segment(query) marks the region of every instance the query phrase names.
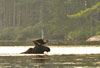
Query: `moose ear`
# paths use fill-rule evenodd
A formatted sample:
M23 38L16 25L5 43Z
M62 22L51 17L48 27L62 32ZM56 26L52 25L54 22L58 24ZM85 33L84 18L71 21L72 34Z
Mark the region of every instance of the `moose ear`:
M36 40L32 40L32 42L36 42Z

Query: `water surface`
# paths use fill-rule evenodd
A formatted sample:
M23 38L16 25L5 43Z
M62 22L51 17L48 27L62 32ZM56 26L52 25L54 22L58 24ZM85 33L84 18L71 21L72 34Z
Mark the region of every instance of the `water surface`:
M100 47L92 46L47 46L50 47L51 51L48 53L49 55L54 54L52 55L57 54L58 56L58 54L62 55L60 54L100 54ZM1 46L0 49L0 54L4 53L5 55L5 53L8 54L8 53L11 54L18 54L27 50L28 48L33 47L35 46Z
M17 47L19 46L12 47L12 46L8 47L0 47L0 68L100 68L100 47L87 47L89 46L85 47L64 47L66 46L59 47L55 46L51 47L50 45L51 51L52 52L43 54L38 55L30 54L19 54L19 53L24 51L33 46L24 47L22 46Z

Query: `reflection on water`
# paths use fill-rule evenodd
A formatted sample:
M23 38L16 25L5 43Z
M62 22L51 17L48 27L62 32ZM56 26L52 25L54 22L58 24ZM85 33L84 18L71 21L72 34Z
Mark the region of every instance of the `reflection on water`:
M100 47L49 47L51 48L51 52L47 54L36 55L30 54L17 54L24 51L30 47L0 47L0 68L100 68Z
M34 56L1 56L0 59L0 68L99 68L100 66L100 55L96 55L97 54L93 55L55 55L49 56L45 55L41 56L38 55Z

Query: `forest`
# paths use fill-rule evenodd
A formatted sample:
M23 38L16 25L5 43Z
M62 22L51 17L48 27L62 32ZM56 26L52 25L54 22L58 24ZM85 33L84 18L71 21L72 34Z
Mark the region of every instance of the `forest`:
M0 43L2 43L6 41L11 41L16 42L20 41L29 42L33 39L40 38L41 38L42 34L41 32L43 29L44 34L44 38L47 39L51 40L50 44L65 44L69 43L70 44L73 42L77 43L81 42L81 43L86 41L89 37L93 36L100 35L100 0L0 0Z

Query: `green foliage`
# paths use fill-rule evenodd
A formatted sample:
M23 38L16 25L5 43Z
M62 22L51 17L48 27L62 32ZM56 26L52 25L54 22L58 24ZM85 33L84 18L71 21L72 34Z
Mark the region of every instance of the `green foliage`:
M71 15L66 15L71 18L76 18L84 16L87 16L94 12L96 9L100 7L100 2L99 2L91 8L86 8L85 10L81 10L81 11L75 14Z
M8 28L4 28L4 29L0 31L0 39L3 40L1 39L6 40L6 39L10 40L14 39L16 36L16 32L18 31L14 31L18 29L19 28L11 27L6 27Z
M39 27L40 29L40 26L36 25L33 27L34 26L21 27L10 27L4 28L4 29L0 31L0 39L3 40L26 40L30 38L30 39L33 38L38 38L36 37L40 36L39 28L38 30ZM36 27L37 27L38 27L37 29Z
M41 31L43 28L44 32L44 38L46 38L52 40L65 40L66 42L73 41L84 41L90 37L95 35L99 35L100 33L100 0L86 0L86 3L85 0L44 0L46 1L42 0L15 0L7 1L7 2L2 0L2 1L0 0L0 4L3 4L1 5L0 6L0 40L21 40L28 41L34 38L41 38Z

